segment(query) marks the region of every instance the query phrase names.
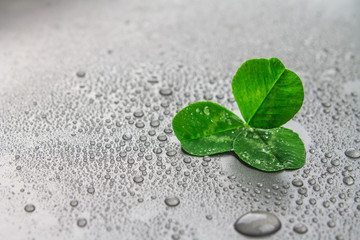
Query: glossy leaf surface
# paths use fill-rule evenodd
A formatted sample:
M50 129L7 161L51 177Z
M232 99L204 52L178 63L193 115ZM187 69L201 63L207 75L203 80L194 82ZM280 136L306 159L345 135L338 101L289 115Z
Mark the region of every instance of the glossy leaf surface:
M303 143L298 134L288 129L281 127L282 128L266 129L256 129L245 127L240 129L239 128L239 133L234 141L234 151L243 161L255 168L265 171L277 171L285 169L296 169L302 167L305 163L305 148Z
M193 155L202 156L229 151L233 150L233 141L237 134L239 128L243 127L243 121L233 113L227 109L213 102L198 102L189 105L180 111L174 118L172 123L174 132L176 136L180 141L182 146L185 151Z
M288 121L298 112L302 105L304 97L303 85L300 78L293 72L286 69L279 59L275 58L268 59L252 59L247 61L239 68L232 81L232 88L235 99L246 122L249 126L268 129L278 127L282 125Z

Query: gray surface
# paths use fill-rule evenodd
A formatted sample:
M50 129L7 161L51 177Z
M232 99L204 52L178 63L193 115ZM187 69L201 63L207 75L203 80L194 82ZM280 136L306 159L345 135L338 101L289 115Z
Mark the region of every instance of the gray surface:
M359 65L359 1L150 1L8 1L0 2L0 239L248 239L234 230L233 224L240 216L252 210L272 211L281 221L282 229L267 239L358 239L360 224L359 160L346 157L344 153L349 148L360 149L359 102L360 80ZM238 67L247 59L274 56L282 60L286 67L296 72L303 80L305 91L305 101L302 109L289 124L302 138L307 148L307 163L301 170L265 173L249 168L231 154L215 155L210 158L190 157L192 163L186 163L182 160L189 156L181 151L179 143L172 133L163 132L171 128L171 120L176 112L191 102L209 99L236 111L237 107L232 97L231 80ZM163 200L175 196L181 201L178 206L168 207ZM171 88L171 96L163 96L158 92L162 88ZM28 204L35 204L35 212L26 212L23 208ZM77 225L78 219L86 218L87 224L83 229ZM304 224L309 231L304 234L299 234L299 224ZM135 119L133 112L141 109L145 115ZM304 186L298 187L291 183L295 179L301 179ZM159 119L160 125L154 128L149 125L153 119ZM349 175L355 180L353 185L345 185ZM144 179L142 183L136 183L133 178L142 175ZM168 140L161 142L156 138L163 133ZM134 126L140 121L146 125L143 129ZM75 74L82 70L87 74L82 78ZM153 148L162 148L162 154L155 154ZM76 207L69 206L73 199L79 201ZM155 129L155 137L148 134L150 129ZM132 136L131 140L123 140L123 135ZM147 136L145 141L138 140L142 136ZM173 149L177 152L175 156L170 156ZM156 79L157 83L147 82Z

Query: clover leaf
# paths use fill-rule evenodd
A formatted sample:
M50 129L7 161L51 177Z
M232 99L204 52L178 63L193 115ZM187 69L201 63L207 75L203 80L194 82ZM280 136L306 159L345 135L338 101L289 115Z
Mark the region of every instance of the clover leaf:
M244 125L243 121L236 115L227 109L213 102L197 102L192 104L191 104L180 111L174 118L172 123L174 132L176 136L180 141L184 150L189 153L194 155L201 156L230 151L233 149L233 139L237 136L239 128L243 127Z
M233 79L232 84L233 93L242 115L249 126L260 128L273 128L278 127L284 124L288 121L298 112L302 105L304 97L304 93L302 83L299 77L293 72L286 69L279 59L275 58L268 59L254 59L246 61L238 70Z
M265 171L276 171L284 169L294 169L302 167L305 162L305 150L304 145L298 134L286 128L280 127L281 128L268 129L264 129L242 128L239 132L234 141L234 151L243 161L255 168Z
M286 69L278 58L268 59L252 59L247 61L239 68L232 81L233 94L246 123L229 110L213 102L198 102L191 104L180 111L174 118L172 123L175 135L179 140L183 149L188 153L198 156L202 156L225 152L233 150L242 160L253 167L263 171L277 171L285 169L294 169L302 167L305 163L305 147L298 134L280 126L288 121L298 112L302 105L304 97L303 87L300 78L293 72Z

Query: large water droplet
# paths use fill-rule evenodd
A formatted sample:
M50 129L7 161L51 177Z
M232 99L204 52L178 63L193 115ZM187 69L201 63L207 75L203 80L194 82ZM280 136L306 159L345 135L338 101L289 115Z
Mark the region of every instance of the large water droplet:
M258 211L257 211L247 213L239 218L236 222L234 226L237 231L245 235L256 237L266 236L274 233L278 231L281 227L281 223L277 216L271 213Z
M345 152L345 155L350 158L360 158L360 151L352 148L349 149L348 148Z

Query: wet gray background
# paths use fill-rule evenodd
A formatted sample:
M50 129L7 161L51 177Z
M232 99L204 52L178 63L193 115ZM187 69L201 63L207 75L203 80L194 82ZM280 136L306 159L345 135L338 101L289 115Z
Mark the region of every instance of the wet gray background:
M267 239L358 239L360 224L359 159L346 157L345 150L360 148L359 99L360 90L359 53L359 1L145 1L45 1L40 0L24 1L0 0L0 239L248 239L234 230L233 223L242 215L253 210L270 211L282 221L282 229ZM212 100L238 113L231 91L231 80L237 69L246 59L278 57L288 69L295 71L303 81L305 92L304 106L288 126L300 134L307 148L307 163L301 170L273 173L264 173L248 167L231 154L222 154L206 158L190 156L181 151L180 144L171 130L171 120L178 110L195 101ZM169 207L163 201L168 197L176 197L181 201L177 207ZM28 204L34 204L36 210L28 213L23 208ZM301 234L295 231L300 226L308 232ZM169 95L160 94L163 89L171 90ZM143 177L142 183L136 182L134 177ZM71 200L77 200L77 206L70 206Z

